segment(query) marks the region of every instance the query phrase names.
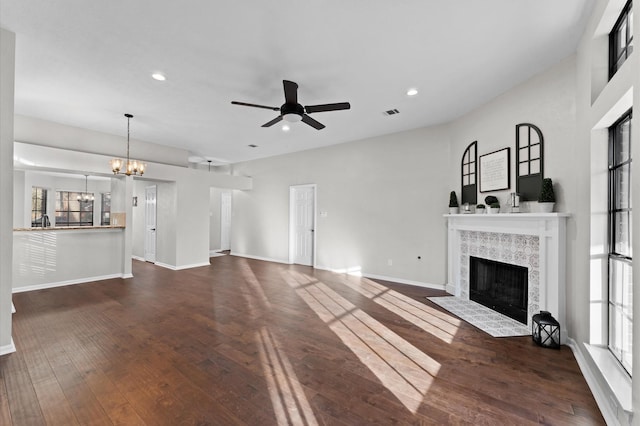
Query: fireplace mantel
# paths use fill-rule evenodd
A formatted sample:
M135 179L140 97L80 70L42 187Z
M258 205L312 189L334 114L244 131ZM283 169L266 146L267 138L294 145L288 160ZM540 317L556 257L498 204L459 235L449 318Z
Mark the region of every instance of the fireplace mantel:
M541 310L549 311L560 323L563 343L566 337L565 289L566 233L566 219L571 215L566 213L500 213L498 214L461 214L445 215L448 223L448 275L447 292L464 299L469 299L468 283L469 259L470 254L494 260L530 267L530 299L527 325L531 328L531 316Z

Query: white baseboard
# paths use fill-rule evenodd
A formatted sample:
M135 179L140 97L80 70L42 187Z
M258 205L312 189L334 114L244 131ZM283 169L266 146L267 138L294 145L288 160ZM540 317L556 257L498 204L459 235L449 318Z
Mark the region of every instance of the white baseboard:
M441 290L445 290L445 286L441 284L435 284L416 281L393 277L388 277L379 275L364 273L362 274L364 277L397 283L417 286L427 288Z
M12 307L12 314L17 312L16 311L16 310L14 305L12 301L11 305Z
M15 352L16 352L16 348L13 339L11 339L11 343L9 345L1 346L0 347L0 356L9 354Z
M181 270L195 268L197 267L210 266L210 262L205 262L197 264L183 265L178 266L166 264L167 263L158 262L153 263L157 266L176 271Z
M215 254L221 251L224 251L220 248L216 249L213 249L209 251L209 254L210 256Z
M132 259L135 260L141 261L144 262L146 261L143 257L132 255Z
M353 271L349 270L340 269L336 269L320 266L315 266L316 269L326 270L332 272L340 274L345 274L359 276L402 284L412 285L427 288L441 290L445 290L445 286L436 284L427 283L411 280L404 279L395 277L391 277L374 274L370 274L362 271L358 269Z
M284 264L290 264L290 262L277 259L268 258L259 256L256 256L245 254L235 252L231 252L230 255L234 256L247 258L257 260L265 261Z
M112 274L110 275L96 276L92 277L88 277L72 280L61 281L59 282L47 283L18 287L12 289L12 293L18 293L64 286L86 283L91 282L111 279L118 278L126 278L125 274Z

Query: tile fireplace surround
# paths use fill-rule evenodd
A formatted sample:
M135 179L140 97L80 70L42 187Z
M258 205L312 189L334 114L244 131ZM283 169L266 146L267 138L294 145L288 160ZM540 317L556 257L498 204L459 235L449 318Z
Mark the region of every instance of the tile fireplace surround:
M565 319L565 270L566 248L566 220L569 214L561 213L501 213L499 214L463 214L445 215L448 222L448 277L447 292L465 300L469 300L469 257L473 256L526 267L528 268L528 295L527 326L531 329L531 317L541 310L549 311L561 324L561 342L565 343L567 333Z

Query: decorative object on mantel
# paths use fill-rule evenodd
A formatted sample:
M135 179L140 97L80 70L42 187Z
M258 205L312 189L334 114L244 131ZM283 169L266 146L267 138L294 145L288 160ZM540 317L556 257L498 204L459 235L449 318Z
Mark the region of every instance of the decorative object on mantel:
M449 213L452 214L457 214L459 209L459 206L457 198L455 191L451 191L450 193L449 208Z
M485 212L485 205L483 204L479 204L476 206L476 210L475 213L478 214L484 214Z
M500 209L500 204L498 198L494 196L490 195L486 197L485 198L485 202L487 207L488 213L492 214L499 213Z
M552 212L555 202L555 196L553 188L552 179L550 178L544 178L542 182L541 191L539 196L538 201L540 212L544 213L548 213Z
M123 173L128 176L133 175L143 175L146 167L145 163L135 160L131 160L129 155L130 149L130 119L133 118L133 115L125 113L124 115L127 119L127 145L126 162L119 158L115 158L110 161L110 164L112 168L112 172L115 174L119 174ZM123 170L124 165L124 172Z
M516 130L516 185L515 189L520 195L522 201L535 201L540 191L544 169L544 139L541 130L536 126L530 123L521 123L516 125L515 132Z
M480 156L479 166L480 184L480 193L487 192L510 189L510 148L508 147L491 153Z
M532 316L532 338L534 342L540 346L549 348L560 349L560 325L556 319L547 311L539 311L541 312Z
M93 193L89 193L88 190L88 175L84 175L85 177L85 192L77 194L77 201L81 202L86 203L94 201L94 197Z
M519 213L520 211L520 194L516 192L512 192L510 195L510 199L511 211L513 213Z
M470 204L468 203L464 203L462 206L462 213L464 214L468 214L472 213Z

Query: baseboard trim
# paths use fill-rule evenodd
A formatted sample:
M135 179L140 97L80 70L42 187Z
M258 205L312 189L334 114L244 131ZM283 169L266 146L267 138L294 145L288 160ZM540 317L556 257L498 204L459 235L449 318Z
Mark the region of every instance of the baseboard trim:
M264 257L245 254L235 252L231 252L230 255L240 257L252 259L256 260L265 261L283 264L291 264L290 262L281 260Z
M165 263L159 262L155 262L154 264L161 267L175 271L194 268L198 267L209 266L210 266L210 262L206 262L195 264L183 265L179 266L171 265Z
M9 345L1 346L0 347L0 356L5 355L16 352L17 349L16 348L13 339L11 339L11 343Z
M104 280L119 278L128 278L123 274L112 274L108 275L89 277L79 279L48 283L33 285L18 287L12 289L12 293L18 293L52 288L85 283Z
M400 278L377 275L373 274L364 273L361 275L367 278L375 279L397 283L410 285L422 287L432 289L445 290L445 285L434 284L411 280L404 279Z
M143 257L132 255L132 259L135 260L136 260L140 261L145 262L145 259Z
M210 256L217 253L221 251L224 251L220 248L216 249L214 249L209 251L209 254Z
M395 277L384 276L375 274L370 274L362 271L358 269L353 271L341 269L336 269L320 266L315 266L316 269L324 270L339 274L345 274L350 275L361 276L367 278L374 279L391 282L416 286L426 288L441 290L445 290L445 286L443 285L434 284L411 280L404 279Z
M16 313L16 309L13 303L13 302L11 303L12 309L12 314Z

